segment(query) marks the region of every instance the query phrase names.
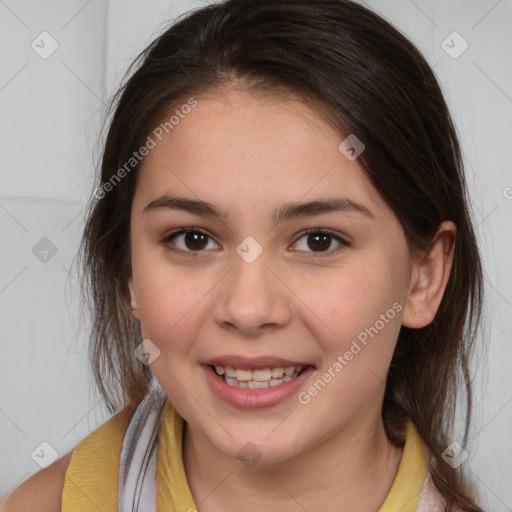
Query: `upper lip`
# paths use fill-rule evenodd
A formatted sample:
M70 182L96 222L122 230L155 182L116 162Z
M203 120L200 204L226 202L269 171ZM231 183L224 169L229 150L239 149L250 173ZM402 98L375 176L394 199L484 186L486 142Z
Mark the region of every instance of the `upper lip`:
M278 367L285 367L311 366L309 363L299 362L276 357L264 356L253 358L249 358L241 356L231 355L221 356L210 359L203 364L218 366L227 366L239 369L258 369Z

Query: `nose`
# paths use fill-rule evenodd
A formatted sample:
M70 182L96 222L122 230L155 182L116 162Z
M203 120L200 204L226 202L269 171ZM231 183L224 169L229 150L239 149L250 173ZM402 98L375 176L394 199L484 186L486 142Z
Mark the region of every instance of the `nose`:
M234 251L232 262L232 266L218 288L213 311L214 320L220 327L237 332L238 336L255 337L265 332L283 327L289 323L291 318L292 293L277 276L279 274L276 263L271 260L269 252L264 250L254 261L249 262Z

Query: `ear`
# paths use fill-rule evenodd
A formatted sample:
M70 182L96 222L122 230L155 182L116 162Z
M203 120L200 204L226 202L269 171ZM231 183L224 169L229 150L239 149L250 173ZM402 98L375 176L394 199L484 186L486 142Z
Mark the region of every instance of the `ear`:
M414 267L401 323L406 327L417 328L425 327L433 321L444 293L452 267L457 229L455 224L450 221L444 221L440 225L432 243L432 248L427 254L422 253L413 264Z
M128 284L130 295L131 304L132 316L136 319L140 320L139 316L137 300L136 301L136 296L135 289L132 275L128 280Z

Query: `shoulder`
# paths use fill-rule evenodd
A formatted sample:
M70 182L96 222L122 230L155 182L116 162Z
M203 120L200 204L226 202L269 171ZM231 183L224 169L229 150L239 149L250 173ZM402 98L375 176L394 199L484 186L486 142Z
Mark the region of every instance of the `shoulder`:
M61 512L61 501L65 478L65 474L69 465L73 452L71 451L62 457L54 462L49 466L37 472L17 487L8 495L0 501L0 512L28 512L32 511L45 512Z
M103 423L83 439L70 451L47 467L39 471L22 483L0 501L0 512L61 512L67 476L72 472L82 474L86 473L85 477L103 465L111 470L115 470L118 460L118 455L124 433L130 417L130 410L127 408L119 412ZM91 466L91 460L96 461Z

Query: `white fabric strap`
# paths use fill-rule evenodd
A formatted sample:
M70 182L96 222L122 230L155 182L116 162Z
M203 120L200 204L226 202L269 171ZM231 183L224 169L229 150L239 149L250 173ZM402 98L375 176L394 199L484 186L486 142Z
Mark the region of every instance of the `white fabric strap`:
M443 512L445 501L444 499L435 486L433 482L429 471L427 471L420 496L420 499L415 512ZM456 512L462 512L459 508L455 508Z
M158 447L159 421L163 408L159 407L153 396L153 389L138 406L127 428L123 442L120 459L118 497L118 512L156 512L156 467Z

